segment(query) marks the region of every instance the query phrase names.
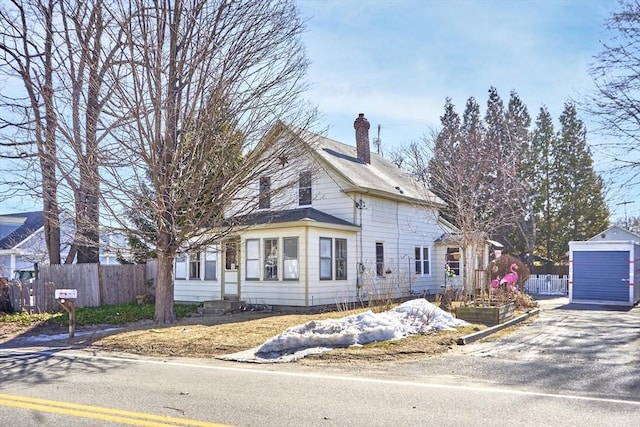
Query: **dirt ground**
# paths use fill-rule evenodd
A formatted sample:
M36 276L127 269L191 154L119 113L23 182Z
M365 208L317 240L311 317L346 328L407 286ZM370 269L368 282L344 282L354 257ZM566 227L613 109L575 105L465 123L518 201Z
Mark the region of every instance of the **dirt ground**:
M67 338L68 328L48 325L29 327L0 322L0 344L12 341L19 344L27 336L65 334L58 342L78 348L91 348L113 352L153 356L211 358L253 348L290 327L314 320L343 317L348 313L336 312L309 314L290 314L267 312L241 312L210 317L188 317L171 326L159 326L150 321L138 322L117 327L115 331L104 331L115 326L97 325L76 328L77 336L71 339ZM479 329L475 324L458 331L445 331L409 337L401 340L373 343L365 346L334 350L305 358L302 363L370 363L409 360L446 352L454 346L459 337Z

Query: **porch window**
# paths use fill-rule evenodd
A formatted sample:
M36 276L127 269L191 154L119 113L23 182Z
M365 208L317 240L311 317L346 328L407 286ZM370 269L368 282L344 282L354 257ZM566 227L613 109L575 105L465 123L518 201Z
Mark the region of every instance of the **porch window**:
M415 274L422 275L430 275L430 253L428 247L415 247Z
M265 256L264 263L264 280L278 280L278 239L264 239L264 252Z
M175 278L178 280L182 280L186 279L186 259L184 255L182 254L177 254L174 262L175 264Z
M237 270L237 251L236 244L232 242L225 242L225 269L228 271L232 271Z
M216 280L217 254L214 249L210 249L205 252L205 258L204 263L205 269L204 276L204 280Z
M190 254L189 259L189 279L201 279L201 274L200 270L201 266L201 255L198 251Z
M376 276L379 277L383 277L384 275L384 250L383 243L381 242L376 242Z
M311 172L305 171L300 173L299 180L299 206L312 205L312 185Z
M299 278L298 267L298 238L284 238L283 241L284 256L283 273L283 278L286 280L294 280Z
M456 276L460 276L460 269L461 251L459 247L448 247L447 250L446 260L447 264Z
M320 238L320 280L332 280L332 238Z
M247 239L246 242L246 278L249 280L253 279L255 280L259 279L259 239Z
M347 279L347 239L335 239L335 256L336 280L343 280Z
M271 182L270 177L261 177L259 187L259 209L266 209L270 208L270 200Z

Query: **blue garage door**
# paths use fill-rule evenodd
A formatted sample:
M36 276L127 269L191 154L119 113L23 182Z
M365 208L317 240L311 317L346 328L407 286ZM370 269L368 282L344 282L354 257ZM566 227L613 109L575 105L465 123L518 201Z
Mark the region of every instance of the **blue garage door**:
M573 251L573 299L578 300L609 301L624 302L629 300L629 251Z

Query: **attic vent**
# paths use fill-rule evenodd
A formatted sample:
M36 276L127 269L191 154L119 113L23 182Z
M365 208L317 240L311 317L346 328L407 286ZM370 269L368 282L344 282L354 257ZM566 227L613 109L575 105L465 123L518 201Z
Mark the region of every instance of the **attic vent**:
M404 191L398 186L393 187L401 194L404 194Z

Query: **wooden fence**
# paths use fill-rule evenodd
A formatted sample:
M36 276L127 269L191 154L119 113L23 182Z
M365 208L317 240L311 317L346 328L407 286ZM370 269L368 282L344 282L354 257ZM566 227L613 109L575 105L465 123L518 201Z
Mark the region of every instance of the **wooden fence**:
M91 307L123 303L135 303L138 295L148 295L153 292L154 269L145 267L145 265L111 265L89 264L74 264L72 265L44 265L39 268L39 278L32 283L22 282L11 282L9 294L12 306L15 311L25 310L31 312L51 312L61 310L54 296L55 289L76 289L78 294L76 302L76 307ZM151 278L148 280L147 269Z
M542 274L536 275L532 274L525 284L524 287L526 292L530 294L551 295L568 295L568 276L564 275L550 275Z

